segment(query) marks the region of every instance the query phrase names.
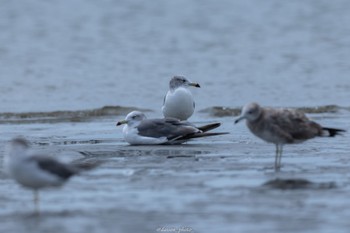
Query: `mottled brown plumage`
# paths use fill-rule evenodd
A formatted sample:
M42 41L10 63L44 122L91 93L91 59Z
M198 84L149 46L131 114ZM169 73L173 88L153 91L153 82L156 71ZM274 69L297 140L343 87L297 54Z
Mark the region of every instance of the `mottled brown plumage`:
M266 141L272 143L283 144L287 144L301 142L313 138L317 136L322 136L323 132L322 128L318 123L311 121L306 117L304 113L293 110L286 109L282 109L262 108L260 114L259 118L253 121L245 121L248 127L252 133Z
M282 153L282 148L284 144L288 144L299 143L318 136L327 136L332 137L346 131L341 129L327 128L323 127L319 124L307 118L305 114L299 111L290 109L282 109L262 108L256 103L252 103L247 105L243 108L241 116L234 122L237 123L242 119L246 119L246 123L248 127L253 134L267 142L276 144L276 151L275 168L279 170Z

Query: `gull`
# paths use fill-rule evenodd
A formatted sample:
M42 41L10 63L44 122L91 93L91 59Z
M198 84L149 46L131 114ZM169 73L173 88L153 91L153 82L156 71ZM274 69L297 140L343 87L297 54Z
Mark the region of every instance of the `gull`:
M250 103L243 107L241 116L234 121L237 123L245 118L247 126L254 135L267 142L275 144L276 148L275 163L275 170L280 170L283 145L299 143L315 137L333 137L346 130L324 127L319 124L307 118L304 113L296 110L288 109L276 109L260 107L257 103Z
M32 189L34 193L34 202L36 213L39 213L39 208L38 204L39 198L39 190L48 187L58 187L64 184L69 178L83 170L87 170L96 166L98 164L64 164L51 157L34 153L30 151L29 141L21 137L16 137L9 142L6 147L4 159L4 170L10 177L26 188Z
M196 127L190 123L186 121L181 121L178 119L173 118L155 119L147 119L144 113L137 111L132 111L126 116L125 120L122 120L117 123L117 126L125 124L123 131L124 138L129 144L134 145L143 145L180 144L194 138L226 134L228 133L208 133L207 131L217 128L222 124L216 123L205 125L200 127Z
M169 90L164 98L163 107L162 105L162 110L164 117L169 117L176 118L182 120L186 120L191 117L194 111L195 107L195 103L193 97L191 93L186 87L193 86L198 88L201 86L197 83L190 82L190 81L184 77L180 76L174 76L169 83Z

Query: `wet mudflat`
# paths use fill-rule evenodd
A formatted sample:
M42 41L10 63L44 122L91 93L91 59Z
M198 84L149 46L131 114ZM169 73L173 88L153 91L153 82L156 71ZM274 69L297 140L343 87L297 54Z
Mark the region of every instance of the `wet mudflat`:
M229 131L229 135L196 140L180 146L128 146L122 139L121 129L114 126L116 118L106 118L102 121L20 124L6 124L2 126L3 133L9 137L19 134L29 135L35 149L43 152L47 152L66 162L77 160L103 161L102 165L95 170L73 178L61 189L45 190L41 192L41 216L34 215L31 191L24 189L5 176L1 175L0 215L1 231L34 232L157 232L174 230L196 232L228 232L233 230L239 232L328 232L335 229L340 233L348 229L350 181L349 168L350 164L348 136L333 138L319 138L299 145L285 146L281 172L277 173L273 169L274 153L274 146L263 142L251 135L244 125L233 125L233 117L209 118L223 123L219 131ZM348 112L313 114L310 116L324 124L349 129ZM208 116L200 113L197 124L208 122ZM4 139L0 145L3 149Z

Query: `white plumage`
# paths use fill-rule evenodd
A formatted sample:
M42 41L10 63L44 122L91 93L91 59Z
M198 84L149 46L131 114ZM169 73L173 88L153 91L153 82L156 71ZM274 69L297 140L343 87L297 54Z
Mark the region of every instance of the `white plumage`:
M164 104L163 102L162 110L164 117L169 117L176 118L182 120L186 120L191 117L194 111L195 107L195 103L191 92L186 88L190 86L199 87L201 86L196 83L191 82L185 78L180 76L174 76L170 81L169 86L169 90L166 95L164 99Z

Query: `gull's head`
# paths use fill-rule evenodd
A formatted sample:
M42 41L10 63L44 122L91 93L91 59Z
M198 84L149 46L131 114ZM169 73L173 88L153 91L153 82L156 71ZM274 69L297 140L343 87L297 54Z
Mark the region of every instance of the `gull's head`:
M235 124L244 119L245 119L248 121L254 121L260 117L261 111L261 107L256 103L252 103L245 105L242 110L240 117L235 120Z
M173 90L179 87L183 87L192 86L199 88L201 86L197 83L195 83L190 81L184 77L182 76L174 76L170 81L169 86L171 90Z
M146 118L145 114L139 111L133 111L129 113L124 120L118 121L116 125L119 126L125 124L132 125L136 124L137 125L143 120L147 119Z
M30 146L28 141L22 137L16 137L9 141L10 142L6 145L5 154L12 156L17 155L22 155L22 152L24 152L28 150Z
M17 138L13 138L10 142L10 145L13 147L27 149L29 148L29 143L25 138L21 137L15 137Z

